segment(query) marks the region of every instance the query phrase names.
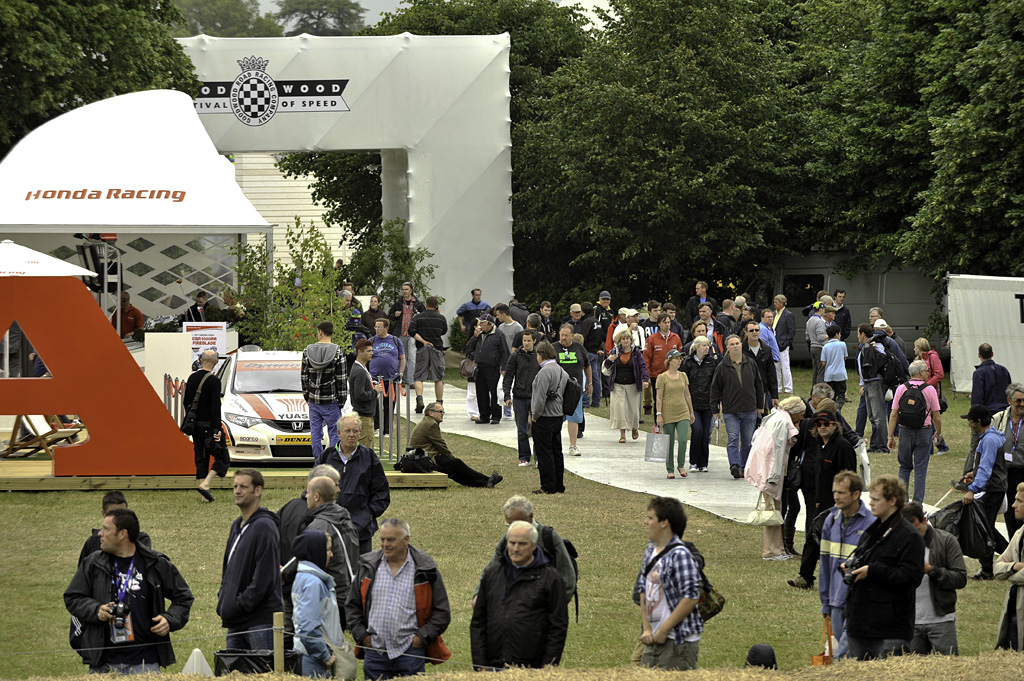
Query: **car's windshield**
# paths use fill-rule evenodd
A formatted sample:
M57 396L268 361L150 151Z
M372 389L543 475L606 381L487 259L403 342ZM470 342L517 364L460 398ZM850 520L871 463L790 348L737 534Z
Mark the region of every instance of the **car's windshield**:
M238 361L234 380L233 389L235 393L296 392L302 392L301 383L301 360L252 360Z

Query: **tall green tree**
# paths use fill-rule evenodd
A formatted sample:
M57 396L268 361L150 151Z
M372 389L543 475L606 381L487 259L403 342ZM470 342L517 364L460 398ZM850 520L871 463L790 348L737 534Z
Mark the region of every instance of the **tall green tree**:
M346 36L355 34L363 25L362 15L366 10L355 0L277 0L277 4L280 9L277 16L288 29L287 35L292 36L306 33L319 36Z
M936 278L948 272L1009 276L1024 276L1024 263L1018 255L1024 247L1024 119L1021 112L1024 93L1024 19L1019 2L992 0L962 10L940 36L942 51L931 55L931 61L940 65L946 77L934 80L924 92L931 116L934 172L928 187L921 195L922 204L895 250L902 255L916 259Z
M778 20L750 4L736 0L616 0L605 29L591 49L556 73L551 84L553 93L526 132L522 163L533 170L515 205L517 272L558 292L583 285L584 292L596 293L599 286L626 291L629 300L681 292L685 283L698 278L730 283L752 276L759 265L775 261L789 246L780 210L791 170L787 159L798 129L788 115L790 64L787 48L772 40L765 29ZM525 246L537 257L524 263L518 258Z
M171 27L181 21L181 15L172 4L153 0L0 0L0 99L0 159L23 136L46 121L76 107L116 95L156 88L176 89L194 95L198 88L192 63L171 35Z
M550 77L562 64L580 56L591 41L585 28L585 19L576 9L560 7L548 0L407 0L397 12L385 15L377 25L363 30L362 35L395 35L406 31L420 35L489 35L509 32L512 44L510 55L511 127L513 163L513 206L524 173L531 171L520 155L523 147L522 123L540 115L540 102L551 95ZM333 152L296 154L284 158L279 165L286 173L296 176L312 176L313 199L325 208L324 222L346 225L348 243L354 248L372 247L380 232L381 216L380 154L374 153L354 153Z
M281 37L284 31L272 13L261 14L258 0L173 0L183 16L183 21L175 27L174 34L180 38L202 34L220 37Z

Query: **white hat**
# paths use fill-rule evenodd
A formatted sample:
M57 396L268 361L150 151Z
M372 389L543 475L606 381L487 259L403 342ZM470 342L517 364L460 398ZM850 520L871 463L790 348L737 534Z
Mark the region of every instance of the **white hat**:
M878 329L879 328L884 328L888 326L887 322L884 319L880 318L874 322L874 328Z

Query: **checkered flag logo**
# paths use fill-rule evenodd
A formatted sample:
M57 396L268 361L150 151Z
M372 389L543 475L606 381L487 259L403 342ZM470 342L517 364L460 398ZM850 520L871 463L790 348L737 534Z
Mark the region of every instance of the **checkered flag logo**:
M260 126L268 122L277 111L279 100L277 84L265 71L270 61L253 55L236 61L243 71L232 84L230 95L230 101L233 113L243 123L250 126Z

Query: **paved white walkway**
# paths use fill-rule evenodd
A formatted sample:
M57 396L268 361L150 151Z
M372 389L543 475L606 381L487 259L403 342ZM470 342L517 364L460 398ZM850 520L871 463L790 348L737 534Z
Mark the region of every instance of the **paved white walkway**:
M644 461L646 433L642 431L639 440L632 441L627 430L627 444L618 443L619 431L609 430L609 420L587 413L585 436L577 442L583 456L577 457L568 456L568 430L563 427L563 446L566 470L587 479L620 488L652 495L675 497L686 504L732 520L744 521L757 502L757 491L743 480L734 479L730 473L725 449L726 433L723 425L717 439L721 446L716 446L716 436L712 434L709 471L705 473L692 473L686 478L666 479L665 464ZM497 425L478 425L469 419L466 409L466 391L446 384L444 403L446 414L441 431L470 437L517 449L517 435L514 419L504 419ZM425 386L425 395L432 395L432 388ZM802 516L797 523L798 529L803 527ZM510 459L509 465L514 465L515 459Z

